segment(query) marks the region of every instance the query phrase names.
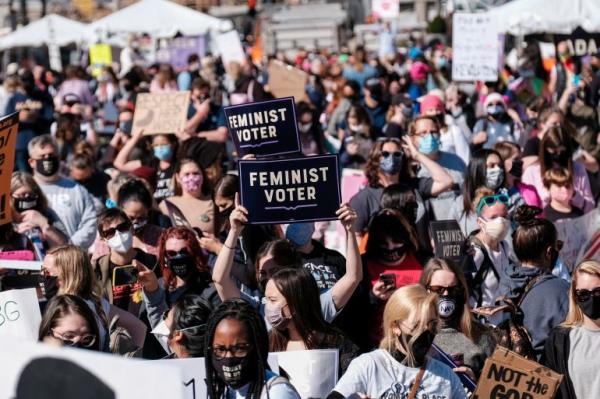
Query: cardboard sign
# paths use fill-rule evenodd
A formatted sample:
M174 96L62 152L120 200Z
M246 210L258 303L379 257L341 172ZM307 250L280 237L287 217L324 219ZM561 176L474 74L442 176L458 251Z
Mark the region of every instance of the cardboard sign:
M294 153L300 153L300 142L298 134L294 100L292 97L274 100L230 106L224 108L228 128L233 142L240 157L247 154L262 155L280 155Z
M333 220L337 218L335 214L340 205L340 190L338 166L338 159L336 155L325 155L312 157L262 161L239 161L239 175L241 183L240 191L241 203L249 212L248 218L250 224L275 224L306 221Z
M183 130L186 123L190 97L190 91L180 91L182 92L156 94L144 93L137 95L132 131L135 132L143 129L145 135L178 133Z
M2 379L0 386L0 398L55 398L68 399L92 397L98 399L134 398L157 399L164 398L183 399L185 387L181 382L183 378L179 369L159 363L139 360L128 359L110 354L105 354L82 349L58 348L46 344L0 339L0 351L2 358L11 360L0 362L0 372Z
M498 81L498 60L500 49L500 41L495 19L491 16L484 13L473 14L463 13L454 13L453 18L453 42L452 79L456 81L472 81L476 80L487 81Z
M305 87L308 82L308 74L300 69L295 68L277 60L272 60L269 64L268 71L269 77L268 86L271 93L277 98L293 96L296 102L299 102L306 99Z
M170 367L174 367L178 369L183 377L181 381L184 388L184 398L189 399L202 399L208 397L207 389L205 379L206 379L205 358L188 358L184 359L167 359L155 361L151 361L154 363L163 364Z
M397 18L400 14L400 0L372 0L372 12L375 17L385 19L390 19Z
M244 50L237 31L232 29L231 31L217 35L215 39L217 46L219 52L224 66L227 67L230 62L236 62L243 64L246 58Z
M38 341L39 328L41 321L41 315L36 291L33 287L28 289L23 289L0 292L0 337L13 337L34 342Z
M17 112L0 119L0 226L12 222L10 199L10 186L14 163L16 140L18 129L18 113Z
M296 388L302 399L315 398L326 398L336 385L338 378L338 361L339 357L337 349L327 349L325 350L315 350L284 352L278 352L277 357L279 365L280 375L287 376L290 382Z
M475 392L472 398L477 399L502 398L529 399L553 399L563 376L535 362L528 360L505 348L498 346L492 356L486 360Z
M576 57L580 57L597 54L600 44L600 33L590 33L579 27L569 35L554 34L555 43L557 44L562 41L566 41L570 54Z
M437 257L449 259L460 264L463 257L462 249L465 238L463 235L457 220L441 220L430 222L431 236L434 242L434 246L435 256Z

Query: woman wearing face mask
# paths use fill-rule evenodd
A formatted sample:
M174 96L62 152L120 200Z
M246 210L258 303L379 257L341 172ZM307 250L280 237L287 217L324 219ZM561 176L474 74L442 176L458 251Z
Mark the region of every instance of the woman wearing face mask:
M520 302L520 309L523 314L523 325L530 334L534 353L539 359L544 348L544 344L552 329L564 320L568 309L568 293L569 283L553 274L558 264L559 253L562 247L562 242L557 239L557 232L552 222L542 218L536 217L542 212L539 208L524 206L517 209L514 220L520 224L513 235L513 249L521 265L510 264L506 272L507 278L502 280L502 293L516 303Z
M100 331L96 320L94 314L84 300L77 296L65 294L66 295L59 295L51 299L45 309L39 330L39 341L49 341L56 340L64 346L69 347L99 351L101 350L100 343Z
M288 380L275 374L270 368L267 362L268 352L268 337L266 328L262 318L254 308L245 301L238 299L230 299L218 306L208 321L205 355L206 379L208 398L213 399L245 398L254 399L269 398L276 399L299 399L300 397Z
M455 399L467 398L460 381L450 368L436 360L429 358L427 354L438 330L438 316L436 308L436 295L428 293L421 285L410 285L398 289L390 298L385 308L383 319L384 336L378 349L360 356L351 363L349 369L340 379L327 399L341 399L356 394L371 398L397 397L443 397Z
M531 185L535 187L544 207L549 203L550 199L548 190L544 187L543 178L547 170L557 167L568 169L573 176L573 185L574 195L571 200L571 204L581 209L586 213L595 208L595 201L591 191L589 179L584 165L577 161L573 161L572 157L573 151L571 144L571 139L565 130L560 127L551 127L545 134L540 146L539 163L532 165L524 171L522 179L523 183Z
M600 366L600 359L598 355L600 348L600 263L593 261L584 261L575 268L571 285L568 295L569 301L569 308L565 321L558 327L553 330L546 342L542 363L548 367L564 375L556 397L562 399L592 398L600 388L600 381L598 377L598 370Z
M583 211L580 209L571 205L571 200L574 194L572 176L566 168L554 168L547 171L544 177L544 185L550 195L550 203L543 209L544 218L554 223L558 220L576 218L583 215Z
M393 138L386 138L377 141L371 150L365 170L368 181L368 185L357 193L350 201L350 206L357 211L357 218L355 229L358 237L362 236L366 230L372 215L378 211L381 196L384 188L401 181L413 187L425 199L436 196L451 187L453 183L450 175L439 165L417 150L411 140L405 140L406 148L402 148L400 140ZM416 178L412 176L407 154L429 171L431 177Z
M499 141L503 141L520 142L521 134L520 128L515 123L507 113L507 106L502 96L498 93L488 94L484 102L484 108L486 113L486 117L477 121L473 129L473 134L471 143L475 149L483 148L488 149L492 148L495 143Z
M557 107L552 107L548 106L541 111L536 119L537 128L534 136L529 139L526 143L523 150L523 170L527 169L529 166L535 164L539 159L539 151L541 142L548 130L553 127L561 127L568 128L565 124L565 117L563 112Z
M151 327L156 327L171 304L188 295L198 295L215 306L221 302L213 284L195 233L187 227L173 227L164 231L159 241L158 254L158 263L162 277L158 280L154 270L137 261L133 262L139 270L138 279L143 288L144 299Z
M343 143L340 152L340 161L341 167L346 168L360 169L367 161L369 151L373 145L373 139L371 133L371 124L369 116L366 110L359 105L352 105L348 111L346 118L346 128L339 138Z
M297 104L298 124L298 128L302 152L305 156L318 155L322 155L326 153L324 136L318 123L318 119L316 114L316 110L311 107L307 102L300 102Z
M184 158L179 161L175 170L174 180L175 182L175 195L168 198L162 201L159 206L161 212L169 217L176 226L175 220L179 213L188 222L191 227L198 228L204 233L215 235L214 203L206 187L205 180L205 172L194 159Z
M46 198L36 181L31 175L25 172L15 171L12 176L11 182L12 214L16 232L26 235L39 252L40 257L44 254L47 249L66 244L68 240L65 234L63 233L64 227L58 216L49 206Z
M493 353L496 343L492 334L489 330L474 319L468 301L468 287L462 270L453 263L440 258L432 258L426 265L420 279L420 284L426 288L428 292L437 294L437 302L438 312L441 324L441 329L435 338L434 343L453 358L463 358L463 365L453 370L456 372L463 372L469 375L473 380L477 380L484 365L485 359Z

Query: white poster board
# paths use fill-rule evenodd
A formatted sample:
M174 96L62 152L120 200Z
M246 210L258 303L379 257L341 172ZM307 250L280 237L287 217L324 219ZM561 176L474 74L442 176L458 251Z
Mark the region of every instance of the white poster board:
M245 61L245 55L237 30L231 30L231 31L217 35L216 38L216 43L224 66L227 67L228 64L233 61L237 62L241 64Z
M188 358L184 359L168 359L149 362L153 363L165 365L169 367L174 367L181 371L182 378L182 385L184 388L184 398L189 399L203 399L208 397L207 389L205 380L206 376L205 369L205 358Z
M372 12L375 17L383 19L392 19L396 18L401 14L399 9L400 5L400 0L372 0Z
M58 398L65 399L91 397L105 399L126 399L133 398L156 399L184 399L184 389L181 372L175 367L169 367L163 364L138 360L128 359L109 354L104 354L83 349L57 348L46 344L0 339L0 352L4 361L0 361L0 373L2 377L0 385L0 398Z
M28 289L19 289L0 292L0 337L12 337L37 343L39 327L41 322L41 315L36 289L30 288Z
M334 388L338 379L339 357L337 349L326 349L324 350L294 351L288 352L280 352L276 353L279 365L280 375L288 376L291 384L295 387L302 399L315 398L325 398Z
M453 39L452 80L457 81L472 81L476 80L487 81L498 81L498 60L500 49L500 42L495 19L489 15L481 13L476 14L462 13L454 13L453 18Z

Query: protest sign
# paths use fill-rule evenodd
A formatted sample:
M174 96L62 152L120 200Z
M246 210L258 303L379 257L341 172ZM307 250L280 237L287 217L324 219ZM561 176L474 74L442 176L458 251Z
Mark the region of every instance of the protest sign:
M223 108L230 135L240 157L247 154L262 155L280 155L294 153L300 153L300 143L298 134L294 100L292 97L231 106Z
M42 261L15 260L13 259L0 259L0 268L9 269L24 270L41 271Z
M240 192L241 203L249 212L248 218L250 224L271 224L308 221L333 220L337 218L335 214L340 204L340 191L337 155L313 156L312 157L262 161L243 160L239 162Z
M435 256L452 260L458 264L461 264L463 256L462 250L464 241L465 239L458 223L456 220L441 220L430 222L431 236L434 242L434 246Z
M104 66L110 66L112 63L112 50L110 44L100 43L90 45L89 52L91 71L92 76L97 77L100 75Z
M184 398L189 399L203 399L208 397L207 389L205 380L206 376L205 362L205 358L188 358L184 359L168 359L153 361L154 363L163 364L170 367L174 367L178 369L183 377L181 381L184 388Z
M507 398L522 399L549 399L553 398L562 379L562 375L555 372L521 356L505 348L498 346L492 356L487 359L481 374L473 399Z
M476 14L462 13L454 13L453 18L453 44L452 79L456 81L471 81L475 80L490 81L498 81L498 58L501 50L499 45L500 41L495 19L489 15L481 13Z
M400 14L400 0L372 0L372 13L376 18L389 19L397 18Z
M444 352L440 347L433 343L429 352L428 351L429 356L443 363L449 367L453 369L458 366L447 353ZM470 394L475 391L477 384L474 380L472 380L466 373L456 373L460 380L462 384L466 391Z
M565 41L569 49L570 54L576 57L582 57L597 54L600 44L600 33L592 33L585 31L583 28L579 27L570 34L555 34L554 36L555 44Z
M37 342L38 338L38 332L41 321L41 315L36 291L33 287L26 289L22 289L0 292L0 337L12 337L30 341Z
M153 94L147 93L138 94L136 102L132 131L135 132L143 130L145 135L177 133L183 130L186 123L190 97L190 91L179 91L181 92Z
M181 382L183 378L179 369L159 363L136 360L81 349L59 348L40 343L31 343L0 338L0 351L3 359L11 359L0 363L0 373L2 380L0 387L0 398L52 398L71 399L88 397L101 398L132 398L161 399L168 398L179 399L188 398L184 395L185 387Z
M303 399L312 398L326 398L336 385L338 378L338 361L339 357L337 349L326 349L324 350L313 350L286 352L278 352L277 357L280 374L287 377Z
M563 242L563 246L560 252L560 258L565 264L570 271L583 259L587 259L586 254L592 259L594 258L594 244L593 246L594 237L600 228L600 210L596 209L587 214L578 218L562 219L554 223L557 230L557 238Z
M10 200L10 194L11 180L14 164L16 140L18 129L18 113L17 112L0 119L0 226L13 221L12 220Z
M306 99L305 87L308 82L308 74L301 70L285 64L283 62L276 60L272 60L269 64L268 71L269 77L268 86L271 93L277 98L293 96L296 102L299 102Z
M245 53L237 31L232 29L231 31L217 35L215 41L224 66L227 68L230 62L237 62L241 64L245 62Z
M182 36L169 39L164 39L161 47L157 50L156 55L157 62L170 64L176 71L182 71L187 69L188 63L188 57L195 54L201 57L205 55L205 40L204 36Z

